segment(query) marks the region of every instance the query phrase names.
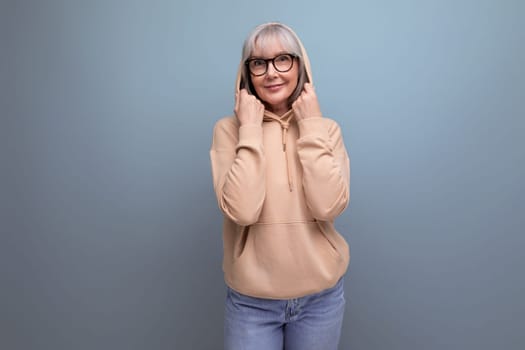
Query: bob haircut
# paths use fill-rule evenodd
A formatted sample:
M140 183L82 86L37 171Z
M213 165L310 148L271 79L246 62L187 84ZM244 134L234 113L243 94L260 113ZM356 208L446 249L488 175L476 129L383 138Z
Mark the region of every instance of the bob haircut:
M302 46L296 34L288 27L280 23L274 22L259 25L252 31L246 39L243 46L241 63L242 67L240 88L246 88L250 94L254 95L259 98L252 84L250 72L244 63L252 54L256 46L263 49L274 39L278 40L282 45L286 51L295 55L299 62L299 71L297 84L296 88L289 98L288 103L289 107L299 96L303 89L304 83L309 82L304 62Z

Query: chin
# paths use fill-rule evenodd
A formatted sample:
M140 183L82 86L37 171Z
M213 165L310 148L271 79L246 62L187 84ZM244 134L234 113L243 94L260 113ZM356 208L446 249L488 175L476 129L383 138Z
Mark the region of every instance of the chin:
M288 95L284 95L282 96L264 96L267 97L263 100L267 103L271 105L282 105L282 104L287 102L290 96Z

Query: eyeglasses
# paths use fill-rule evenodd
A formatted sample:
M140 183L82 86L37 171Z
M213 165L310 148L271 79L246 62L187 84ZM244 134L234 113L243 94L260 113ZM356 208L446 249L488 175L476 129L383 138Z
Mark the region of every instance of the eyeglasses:
M275 69L279 72L283 73L289 71L293 66L294 58L299 57L293 54L285 53L287 54L281 54L273 58L268 59L258 58L253 58L245 60L245 64L248 68L251 74L255 76L261 76L267 73L268 67L268 62L272 62Z

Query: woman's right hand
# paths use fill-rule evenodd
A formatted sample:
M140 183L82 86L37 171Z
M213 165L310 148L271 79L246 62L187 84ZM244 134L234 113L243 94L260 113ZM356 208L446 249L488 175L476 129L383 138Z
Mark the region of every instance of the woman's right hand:
M241 125L252 124L261 125L263 121L264 111L265 109L263 104L254 96L249 94L246 89L241 89L235 96L235 105L234 110L235 114L239 121Z

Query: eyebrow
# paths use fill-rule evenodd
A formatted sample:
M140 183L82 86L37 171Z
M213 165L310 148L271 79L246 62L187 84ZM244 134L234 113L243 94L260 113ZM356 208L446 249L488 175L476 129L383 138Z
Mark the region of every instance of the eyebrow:
M289 54L291 53L286 51L282 51L278 53L275 56L271 57L255 56L251 56L247 59L271 59L284 54Z

